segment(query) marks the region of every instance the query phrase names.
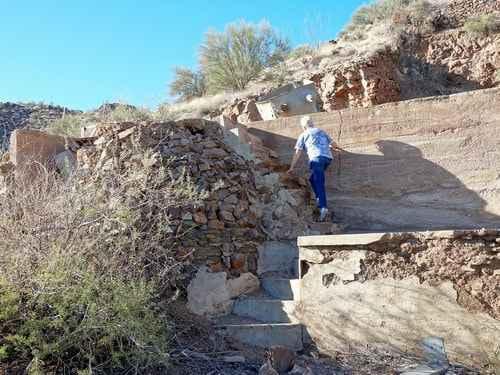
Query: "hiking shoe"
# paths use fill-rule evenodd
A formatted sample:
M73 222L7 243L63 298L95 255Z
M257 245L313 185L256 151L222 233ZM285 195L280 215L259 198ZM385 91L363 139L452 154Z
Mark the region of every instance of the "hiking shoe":
M320 216L319 220L322 222L325 221L329 212L330 211L326 208L321 208L320 211Z

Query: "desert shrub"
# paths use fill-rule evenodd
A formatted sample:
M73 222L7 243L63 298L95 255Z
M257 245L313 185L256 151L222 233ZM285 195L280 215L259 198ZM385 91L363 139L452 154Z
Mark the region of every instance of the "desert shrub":
M87 125L87 121L83 115L65 115L60 118L55 120L48 125L46 130L53 134L65 136L80 136L80 129L86 125Z
M125 104L118 104L120 105L113 106L113 108L105 112L100 116L102 121L109 122L114 122L118 123L123 122L139 122L151 120L152 116L151 112L145 108L139 108L131 105Z
M289 55L289 58L295 59L304 57L305 56L312 55L315 53L316 49L311 46L307 44L302 45L298 46L291 51Z
M287 83L292 79L290 74L287 68L287 64L283 62L272 67L266 70L264 76L264 81L272 82L273 86L281 86Z
M349 41L364 39L369 32L370 27L379 23L386 22L390 23L394 27L405 27L411 25L416 27L422 32L431 31L432 23L429 15L434 8L432 4L426 0L377 0L371 4L363 6L356 11L352 17L351 21L340 34L341 39Z
M262 71L266 67L272 66L286 59L290 49L288 41L280 36L268 23L262 22L256 25L242 21L227 26L224 32L210 31L205 35L205 40L200 49L200 59L201 67L206 77L209 91L213 93L228 89L233 90L243 90L251 80L255 79Z
M153 307L153 287L144 282L138 282L123 280L118 277L99 277L92 272L80 270L78 274L74 273L76 267L64 268L68 262L61 255L52 260L51 266L34 275L36 294L24 289L21 293L5 292L0 313L0 325L4 338L0 344L0 355L4 360L24 358L32 364L44 364L49 368L55 367L64 372L85 368L92 373L103 373L103 365L107 370L133 368L147 368L167 365L168 327L156 313Z
M169 209L198 204L204 195L183 172L171 169L172 159L159 160L147 150L134 146L136 168L113 167L83 174L76 173L69 181L43 171L26 183L17 178L0 203L0 357L39 371L71 373L81 370L96 374L133 371L144 374L154 368L165 368L168 360L169 325L162 317L163 308L158 302L158 295L167 295L181 275L182 262L177 260L170 245L176 240L168 233Z
M169 85L170 93L172 96L176 96L181 100L189 100L196 97L203 97L206 93L206 84L204 74L199 71L193 71L189 69L180 67L174 67L174 80Z
M500 20L498 16L494 14L486 14L476 17L472 18L468 20L464 23L464 27L465 31L471 34L478 35L488 35L500 31Z

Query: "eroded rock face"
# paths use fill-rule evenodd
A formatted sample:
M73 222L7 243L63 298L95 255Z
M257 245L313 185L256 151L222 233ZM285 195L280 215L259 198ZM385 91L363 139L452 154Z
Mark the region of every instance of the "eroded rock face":
M476 37L472 37L464 31L452 31L434 35L424 40L423 56L424 60L432 65L445 67L450 75L455 75L460 77L464 80L478 84L482 88L492 87L498 80L496 73L500 66L500 36Z
M324 110L328 112L350 107L366 107L400 100L400 89L397 74L397 70L392 53L388 52L380 52L371 58L359 60L353 63L337 65L330 68L326 71L316 75L311 78L316 84L320 93Z
M453 22L453 26L459 26L463 24L466 20L474 16L484 14L488 14L494 11L500 11L500 2L493 0L453 0L448 2L445 11Z
M230 106L226 108L222 111L222 115L228 117L231 121L240 123L245 124L256 121L261 121L262 118L257 108L256 103L256 96L254 96L244 99L238 99Z
M408 34L402 38L399 62L401 94L403 99L439 95L445 95L479 89L492 87L499 83L500 77L496 74L500 66L500 38L498 34L490 36L474 36L462 30L450 30L421 37Z

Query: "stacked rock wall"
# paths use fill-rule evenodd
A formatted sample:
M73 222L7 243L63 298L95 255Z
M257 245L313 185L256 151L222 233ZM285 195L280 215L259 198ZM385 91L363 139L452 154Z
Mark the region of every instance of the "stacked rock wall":
M200 206L172 207L169 213L171 225L164 229L172 234L172 244L182 256L192 253L196 264L207 265L212 272L226 271L235 276L242 273L257 271L257 250L260 244L268 239L289 239L307 233L307 220L311 218L311 210L308 206L307 191L298 179L286 178L277 165L272 166L264 162L247 160L226 144L222 127L217 123L199 119L150 124L125 123L97 127L97 138L92 146L79 149L77 155L79 168L85 171L105 171L115 168L121 168L128 173L136 173L144 162L142 152L146 152L151 163L169 163L168 170L176 179L184 173L200 189L208 193ZM281 210L278 218L276 211Z

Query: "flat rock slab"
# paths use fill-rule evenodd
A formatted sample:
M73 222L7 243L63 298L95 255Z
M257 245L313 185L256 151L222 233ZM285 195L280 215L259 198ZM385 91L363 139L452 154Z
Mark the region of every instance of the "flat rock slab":
M303 333L303 328L301 324L282 323L280 324L253 324L231 325L221 326L217 328L218 332L225 336L240 342L246 344L267 349L277 345L282 346L295 351L299 351L303 349L303 343L302 339Z
M259 254L258 265L258 274L261 275L268 272L277 272L294 276L298 275L298 262L299 254L297 246L291 242L269 241L261 245L258 250Z

